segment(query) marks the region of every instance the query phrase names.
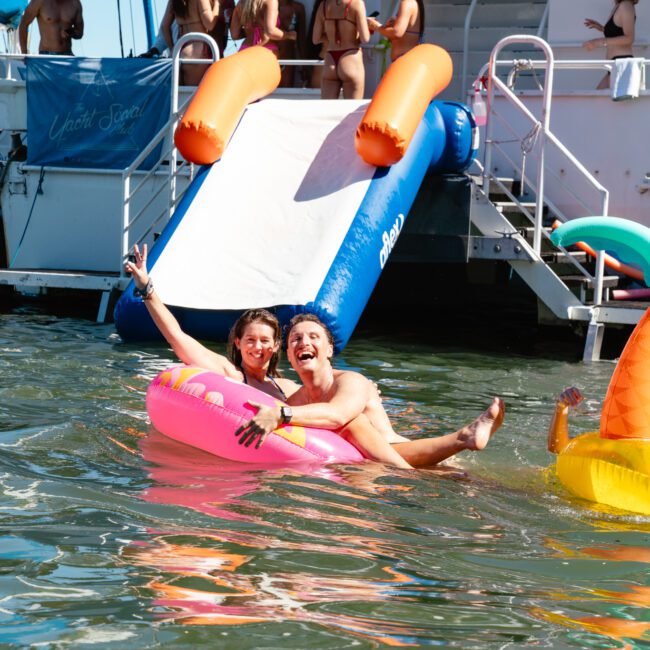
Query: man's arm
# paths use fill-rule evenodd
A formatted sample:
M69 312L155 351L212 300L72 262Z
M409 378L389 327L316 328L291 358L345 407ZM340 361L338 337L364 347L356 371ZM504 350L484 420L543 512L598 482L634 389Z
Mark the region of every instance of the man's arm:
M162 21L161 28L167 48L172 52L174 47L174 44L172 34L172 24L175 18L172 6L172 0L168 0L168 1Z
M36 19L41 9L42 4L42 0L31 0L24 13L19 24L19 45L21 53L28 54L28 46L27 42L29 25Z
M83 38L84 28L82 6L80 2L77 2L77 9L70 31L68 32L71 38L77 40Z
M554 413L549 428L547 438L547 448L552 453L558 454L566 447L569 442L568 419L569 409L576 406L582 402L584 398L580 390L575 387L571 387L564 390L557 399Z
M292 406L291 424L337 430L343 427L363 412L369 399L371 384L369 380L356 372L342 372L335 378L329 401L302 405ZM257 449L269 433L279 427L282 422L282 412L279 406L270 407L250 401L250 405L258 409L257 413L249 422L238 429L235 435L240 437L240 443L248 446L254 442ZM292 404L292 397L287 402Z
M291 423L319 428L339 429L362 413L365 409L370 397L371 382L359 373L346 371L338 375L335 379L332 393L330 398L327 402L323 402L292 406L293 415ZM291 399L287 402L291 405Z
M216 3L211 0L199 0L199 13L201 22L206 32L207 33L214 29L219 15L219 2Z

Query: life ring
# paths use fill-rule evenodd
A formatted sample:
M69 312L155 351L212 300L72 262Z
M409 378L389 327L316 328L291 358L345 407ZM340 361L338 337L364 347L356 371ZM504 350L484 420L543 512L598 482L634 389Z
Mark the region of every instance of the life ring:
M650 516L650 441L639 439L604 439L596 431L575 437L568 444L558 455L555 470L560 481L574 494L587 500Z
M196 366L175 366L158 374L149 385L146 397L147 410L153 426L161 433L175 440L229 460L248 463L283 464L298 461L321 462L361 462L364 458L356 448L336 433L328 430L305 427L298 425L283 425L270 434L259 449L242 445L233 433L256 413L256 409L248 404L248 400L270 406L281 405L280 401L250 386Z

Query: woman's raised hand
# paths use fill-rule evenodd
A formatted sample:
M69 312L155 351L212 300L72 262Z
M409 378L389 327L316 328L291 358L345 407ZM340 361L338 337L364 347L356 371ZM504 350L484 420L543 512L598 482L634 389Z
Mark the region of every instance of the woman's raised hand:
M585 19L584 24L587 28L591 29L595 29L602 32L604 29L603 25L597 21L596 21L592 19L589 18Z
M564 389L557 399L557 404L563 406L570 407L574 407L581 403L584 399L584 397L579 389L575 387L571 387Z
M149 281L149 278L146 266L147 250L147 244L143 244L142 253L137 244L134 244L134 250L135 262L127 261L125 264L125 269L127 273L131 273L135 284L139 290L143 290L147 285Z

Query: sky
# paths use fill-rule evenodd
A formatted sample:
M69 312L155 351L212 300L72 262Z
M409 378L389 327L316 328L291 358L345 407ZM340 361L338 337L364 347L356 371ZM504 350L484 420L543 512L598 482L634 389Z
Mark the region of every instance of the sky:
M76 55L91 57L121 57L118 15L118 2L121 9L124 56L129 56L130 51L137 55L147 50L147 43L142 0L81 0L83 9L84 23L84 37L78 41L73 41L73 50ZM152 0L157 29L165 9L167 0ZM39 39L37 26L35 21L30 28L29 50L33 53L37 52Z

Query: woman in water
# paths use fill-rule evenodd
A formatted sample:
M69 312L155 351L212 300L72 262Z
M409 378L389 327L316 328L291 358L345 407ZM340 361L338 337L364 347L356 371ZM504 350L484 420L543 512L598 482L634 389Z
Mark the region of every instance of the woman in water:
M424 30L425 17L423 0L401 0L396 16L387 20L383 25L374 18L368 18L368 24L371 32L377 31L391 42L391 62L395 60L422 42Z
M364 94L365 74L361 45L368 42L370 37L365 7L363 0L323 0L317 11L313 29L312 39L315 44L327 41L327 47L321 85L321 98L326 99L337 99L342 89L344 99L362 99Z
M632 48L635 36L635 23L636 19L635 8L638 0L615 0L614 7L605 26L590 18L585 19L584 23L586 27L602 32L604 36L586 41L583 45L589 52L599 47L606 47L606 59L632 58L633 54ZM599 89L609 88L609 72L601 81L597 87Z
M280 324L274 315L262 308L246 311L237 321L230 332L228 350L229 358L212 351L184 332L175 317L160 299L154 290L146 269L147 247L145 243L141 253L138 246L134 248L135 262L126 262L126 271L132 274L135 285L143 296L146 307L154 322L179 359L185 364L198 366L252 386L280 400L284 401L299 388L298 384L281 376L277 367L279 359L281 340Z
M219 12L219 5L218 0L169 0L166 9L162 24L163 34L168 47L172 52L174 45L171 28L174 20L177 24L179 37L192 32L207 33L215 28ZM183 66L181 72L181 85L198 85L209 65L192 64ZM200 41L194 41L184 46L181 52L181 57L189 59L200 59L211 58L208 46Z
M240 50L256 45L261 45L274 52L278 57L278 41L287 40L296 40L296 31L283 31L279 26L279 15L278 0L240 0L233 11L230 28L231 36L235 41L244 38L244 43L240 46Z

